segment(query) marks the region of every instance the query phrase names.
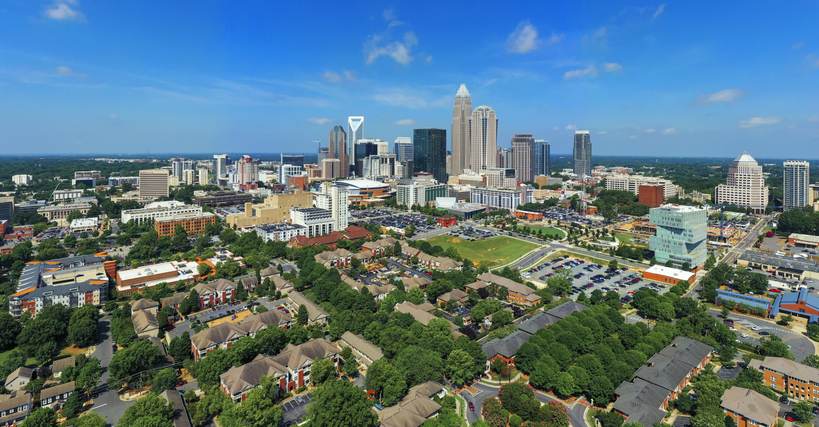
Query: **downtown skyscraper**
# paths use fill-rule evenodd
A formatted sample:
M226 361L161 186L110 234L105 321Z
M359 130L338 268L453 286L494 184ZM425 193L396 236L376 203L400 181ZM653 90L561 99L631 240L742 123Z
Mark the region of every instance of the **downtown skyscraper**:
M535 156L534 175L538 176L542 175L546 176L550 176L550 145L548 141L539 139L535 141Z
M810 163L807 161L796 161L792 160L783 162L784 172L784 196L783 205L785 210L804 207L812 203L810 186L809 182L810 172Z
M592 150L592 145L590 139L590 134L588 130L580 130L575 131L573 149L573 172L579 177L591 176Z
M534 181L535 140L531 134L514 134L511 141L512 154L513 158L513 167L516 171L516 177L519 182L530 182Z
M496 167L497 150L497 127L498 121L494 110L486 104L478 107L473 111L470 122L470 138L471 142L470 147L470 169L475 172L479 172L485 168L492 168Z
M472 99L470 94L465 85L466 84L462 84L456 94L454 104L451 134L451 152L450 169L449 173L452 175L458 175L465 169L469 169L471 160L470 147L471 143L470 136L470 120L472 113Z
M351 166L355 167L354 158L355 160L354 148L357 141L364 138L363 130L364 131L363 125L364 117L362 116L350 116L348 119L348 145L347 149L348 155L348 161Z
M415 129L413 132L413 154L414 158L413 162L414 172L425 172L432 173L434 178L441 184L447 183L446 160L446 131L442 129L426 128L428 129Z
M341 126L335 125L329 135L329 149L327 157L329 159L338 159L345 168L348 172L350 163L347 146L346 132L344 130ZM342 175L346 177L346 174Z

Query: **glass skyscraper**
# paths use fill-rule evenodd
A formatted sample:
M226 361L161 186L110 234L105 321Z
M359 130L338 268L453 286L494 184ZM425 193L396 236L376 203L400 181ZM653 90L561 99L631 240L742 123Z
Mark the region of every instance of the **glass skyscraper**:
M670 261L678 268L687 262L691 268L701 267L705 262L707 255L707 214L705 209L698 208L691 206L666 205L650 209L650 223L657 225L657 234L649 238L650 249L655 252L655 256L659 264L664 264Z
M591 176L592 147L590 139L590 135L588 130L579 130L575 132L573 150L573 171L578 177Z
M535 176L541 175L550 176L550 145L548 141L540 139L535 141L535 161L534 170Z
M364 138L363 131L363 126L364 116L350 116L348 119L348 152L350 164L354 166L355 157L354 148L357 141Z
M407 137L397 137L394 143L393 148L393 153L396 154L396 161L400 162L413 161L413 146L411 138Z
M810 205L812 201L809 179L810 173L810 163L806 161L786 161L783 163L784 169L784 202L783 200L784 209L789 210L795 208L799 208Z
M428 172L433 174L433 176L439 183L443 184L447 183L446 160L446 130L442 129L429 128L425 129L415 129L413 132L413 164L414 172Z

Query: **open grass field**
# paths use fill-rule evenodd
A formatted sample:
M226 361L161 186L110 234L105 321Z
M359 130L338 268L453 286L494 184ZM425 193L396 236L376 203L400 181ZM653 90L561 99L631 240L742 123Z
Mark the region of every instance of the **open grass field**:
M525 228L536 233L541 229L544 235L549 235L553 237L553 238L557 238L561 239L565 237L565 233L562 230L551 227L526 225L528 226L518 226L521 228Z
M456 237L446 235L442 235L425 240L433 246L439 245L444 249L454 246L462 257L478 263L489 262L493 265L504 265L516 259L539 246L535 244L506 236L501 236L475 241L466 241Z
M621 243L629 245L633 245L639 247L648 248L648 245L643 243L633 242L632 239L638 236L615 232L614 235ZM647 238L647 236L643 236L641 237Z

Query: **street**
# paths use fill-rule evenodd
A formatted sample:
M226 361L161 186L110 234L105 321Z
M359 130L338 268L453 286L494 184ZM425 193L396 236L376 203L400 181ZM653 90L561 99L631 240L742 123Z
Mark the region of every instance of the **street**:
M466 412L467 423L471 425L476 420L481 418L482 403L485 399L498 396L499 387L490 386L478 382L472 385L479 392L474 396L464 389L459 395L464 398L468 406L469 402L473 403L475 410L471 412L467 405ZM567 411L570 421L573 426L586 426L584 415L587 406L577 403L571 408L567 407ZM536 397L543 405L553 400L558 400L535 390Z
M228 309L234 309L238 312L246 308L247 303L241 303L237 305L229 305L225 304L217 306L215 310L208 308L197 313L189 315L186 319L175 323L175 328L168 331L167 333L170 339L181 336L187 330L192 336L194 332L190 326L192 321L200 320L203 322L218 318L224 316ZM268 308L268 310L275 310L277 306L284 304L285 299L269 301L264 298L261 298L256 301Z
M750 228L746 234L734 248L733 247L720 262L732 265L736 262L739 256L746 250L753 246L762 231L771 219L771 215L759 220L754 226Z
M766 321L762 319L731 313L729 319L734 320L736 325L748 328L746 332L749 336L746 338L737 337L740 341L755 345L759 344L759 334L749 329L753 326L757 326L771 334L775 334L791 347L791 352L797 362L801 362L809 355L815 353L815 347L812 341L799 333L791 331L785 328ZM720 320L721 311L714 309L708 309L708 314Z
M107 316L99 320L98 327L98 343L95 350L92 355L100 360L103 370L98 387L103 390L94 400L92 411L104 417L109 424L115 425L124 414L127 408L131 406L134 402L120 400L118 393L109 389L105 385L110 375L108 369L113 356L113 341L110 332L110 325L111 317Z

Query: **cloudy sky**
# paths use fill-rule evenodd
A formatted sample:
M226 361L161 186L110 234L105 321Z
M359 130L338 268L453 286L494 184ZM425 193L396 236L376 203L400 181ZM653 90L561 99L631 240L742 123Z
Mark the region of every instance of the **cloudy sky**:
M315 152L317 139L325 142L333 125L345 125L347 116L364 115L365 137L394 141L397 136L411 136L413 128L434 127L450 130L453 98L461 82L467 84L475 107L486 103L498 113L500 146L508 147L513 133L531 133L552 143L552 153L570 153L574 129L590 129L595 154L667 156L735 156L745 149L756 157L815 158L819 144L819 32L805 18L819 16L819 3L813 1L681 2L646 2L623 8L622 2L372 2L301 2L10 0L0 4L0 138L4 154L191 152Z

